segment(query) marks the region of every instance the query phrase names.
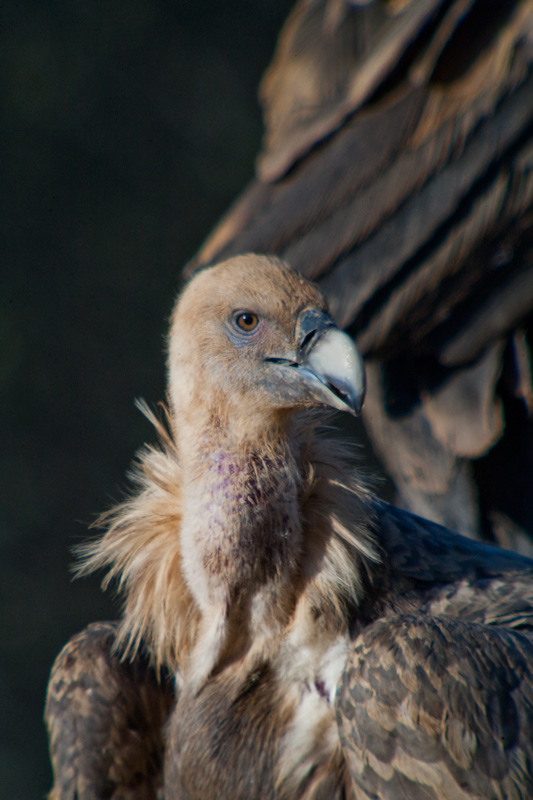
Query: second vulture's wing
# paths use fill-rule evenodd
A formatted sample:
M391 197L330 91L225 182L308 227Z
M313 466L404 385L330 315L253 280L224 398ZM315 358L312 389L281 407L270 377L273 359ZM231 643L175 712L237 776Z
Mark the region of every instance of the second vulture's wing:
M369 364L369 391L364 419L374 445L407 508L475 537L482 532L510 545L530 547L508 516L533 535L533 508L530 500L532 423L527 418L532 399L528 345L525 333L533 306L532 238L533 0L374 0L362 3L345 0L300 0L289 18L260 91L267 130L254 181L236 202L192 262L189 270L243 251L278 253L294 268L315 279L325 288L335 320L351 332ZM504 424L497 384L507 404L507 440L474 475L470 461L486 454L501 437ZM491 465L509 480L494 480Z

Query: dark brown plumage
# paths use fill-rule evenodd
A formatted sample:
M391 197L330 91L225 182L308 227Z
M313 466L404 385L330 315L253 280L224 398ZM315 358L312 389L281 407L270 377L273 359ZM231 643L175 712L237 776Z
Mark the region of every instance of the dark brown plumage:
M533 307L531 137L533 122L533 80L532 67L533 3L529 0L376 0L358 3L347 0L300 0L283 29L275 56L260 88L266 128L256 176L191 263L189 270L246 251L277 253L294 268L322 285L337 323L351 332L366 360L369 382L363 419L375 450L396 487L398 502L407 508L475 538L484 538L533 553L533 505L531 501L533 428L529 340Z
M248 254L199 273L185 288L174 313L169 346L169 433L158 422L162 448L148 448L139 460L137 492L106 519L106 532L86 547L83 572L104 568L125 597L120 623L92 626L68 643L52 669L46 711L55 777L51 798L153 798L163 785L165 799L320 800L407 798L446 800L530 797L533 786L533 680L529 666L533 657L533 561L471 541L377 500L354 471L339 440L317 429L316 409L325 406L353 412L360 408L364 391L363 367L350 338L333 325L320 291L276 260ZM175 678L172 691L164 675Z
M163 727L175 699L173 690L163 674L158 677L150 666L150 656L140 648L132 662L121 660L120 653L114 650L117 623L106 622L93 624L69 641L56 659L48 690L46 713L49 725L50 747L56 781L50 799L80 798L94 800L110 797L140 800L152 800L161 786L161 771L164 752Z

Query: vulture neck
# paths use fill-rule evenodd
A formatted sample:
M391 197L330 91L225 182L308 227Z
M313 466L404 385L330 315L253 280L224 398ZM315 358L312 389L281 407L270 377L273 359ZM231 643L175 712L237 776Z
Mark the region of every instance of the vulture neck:
M197 643L192 653L188 680L196 687L215 669L253 650L256 658L263 657L269 641L277 639L293 612L298 571L302 552L302 524L299 500L303 482L297 437L291 434L290 419L286 413L267 413L248 408L245 413L226 407L222 411L219 403L217 408L193 409L191 414L178 414L177 446L180 459L187 466L183 482L183 511L180 539L185 578L202 614Z
M251 405L244 408L237 402L225 396L218 396L207 405L190 402L174 408L175 425L174 434L180 458L185 463L201 470L201 465L205 463L206 454L214 450L222 450L238 453L246 453L252 448L262 449L276 443L285 446L291 436L291 417L295 414L284 409L267 409Z

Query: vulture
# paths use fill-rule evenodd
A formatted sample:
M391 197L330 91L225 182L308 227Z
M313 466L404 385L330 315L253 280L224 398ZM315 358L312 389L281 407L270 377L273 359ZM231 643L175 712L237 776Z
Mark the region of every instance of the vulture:
M105 569L104 584L114 583L124 599L123 613L118 622L95 623L73 638L59 655L51 673L46 706L54 780L50 800L223 800L525 800L533 796L533 560L459 535L377 499L348 445L332 426L331 411L358 414L366 390L364 364L350 336L335 325L322 290L273 256L245 254L197 272L186 285L174 310L168 348L168 410L165 418L150 413L162 441L139 455L133 495L105 517L105 531L83 547L81 573Z
M515 549L533 557L533 397L530 348L533 316L533 0L300 0L290 15L260 89L266 131L254 178L189 265L188 272L244 252L273 253L323 288L336 323L350 333L365 359L368 383L363 422L371 444L392 484L395 504L467 535Z

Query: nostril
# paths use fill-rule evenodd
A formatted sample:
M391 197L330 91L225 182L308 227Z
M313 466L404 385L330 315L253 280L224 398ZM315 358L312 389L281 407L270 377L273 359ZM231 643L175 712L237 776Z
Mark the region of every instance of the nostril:
M327 313L320 309L314 308L306 308L299 315L295 333L296 343L300 353L307 353L330 327L335 327L331 318Z
M306 347L314 337L317 333L316 329L312 330L311 330L307 333L302 341L300 346L302 350L306 348Z

